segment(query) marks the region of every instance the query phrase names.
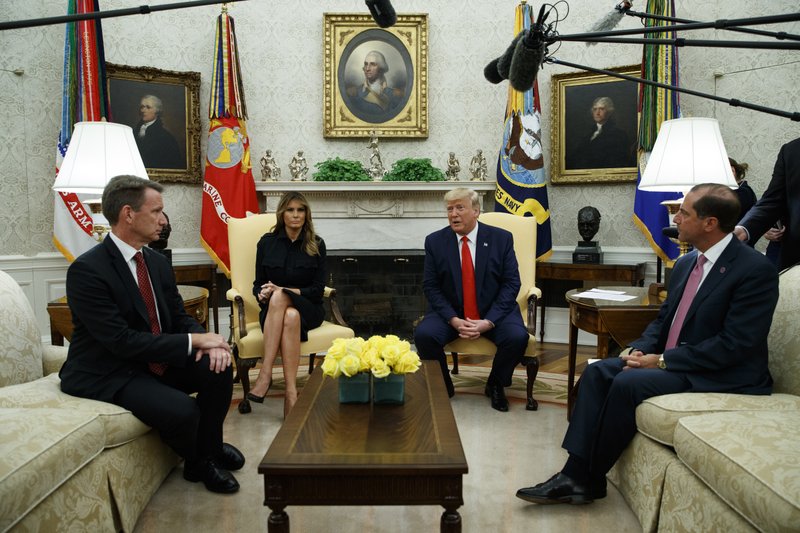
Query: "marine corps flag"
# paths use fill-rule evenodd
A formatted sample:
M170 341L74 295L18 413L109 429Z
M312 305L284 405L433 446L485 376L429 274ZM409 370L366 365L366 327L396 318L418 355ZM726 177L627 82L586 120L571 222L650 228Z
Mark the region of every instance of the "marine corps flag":
M678 257L678 247L663 234L661 229L669 225L670 219L666 208L659 203L665 200L672 200L680 197L680 193L673 193L642 191L637 188L644 170L643 164L653 147L662 122L680 117L679 93L663 89L640 84L639 110L639 169L635 194L633 221L642 232L657 255L665 262ZM677 47L664 45L643 45L642 78L675 86L679 86L678 71L678 56ZM647 13L675 18L674 0L647 0ZM646 19L646 26L661 26L669 24L668 22ZM665 39L674 38L676 33L650 34L654 38Z
M107 91L101 25L100 21L67 22L64 53L62 103L62 115L56 155L56 175L61 166L76 122L105 120L108 115L109 104ZM98 241L93 236L93 220L90 212L75 193L56 193L54 200L54 216L53 243L70 263L78 256L96 245ZM89 13L99 11L98 0L68 0L67 15Z
M247 115L233 20L224 9L217 21L215 53L209 104L209 132L203 191L201 230L201 243L223 272L230 278L230 260L227 231L227 222L230 217L241 218L258 212L258 203L251 168L249 139L246 128Z
M537 221L537 260L544 260L552 254L552 245L549 208L546 179L541 141L540 108L538 89L538 82L534 82L532 89L522 92L517 91L509 84L508 102L505 117L503 140L498 159L495 211L507 212L521 216L534 216ZM514 36L524 29L529 29L533 22L532 8L525 3L516 7Z

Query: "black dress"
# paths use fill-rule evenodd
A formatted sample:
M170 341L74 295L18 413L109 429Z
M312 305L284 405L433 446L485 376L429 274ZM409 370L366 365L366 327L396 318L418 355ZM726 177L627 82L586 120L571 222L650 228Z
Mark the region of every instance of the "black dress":
M270 282L281 287L296 288L300 289L299 295L291 291L286 291L301 316L301 342L308 339L308 330L318 327L324 319L323 297L326 277L326 248L323 240L317 236L319 255L311 257L303 251L303 241L301 237L292 243L283 229L278 233L267 233L258 241L257 248L253 293L257 298L263 284ZM269 300L259 303L261 309L259 318L262 329L264 324L269 305Z

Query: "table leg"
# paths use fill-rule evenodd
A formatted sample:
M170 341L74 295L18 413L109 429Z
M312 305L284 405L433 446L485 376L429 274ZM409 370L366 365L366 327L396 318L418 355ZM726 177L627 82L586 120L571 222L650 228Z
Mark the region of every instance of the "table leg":
M457 510L457 506L452 508L446 508L441 518L440 525L440 533L461 533L462 529L462 523L460 515Z
M288 514L284 510L285 506L270 506L271 512L268 518L268 533L289 533L290 527Z
M608 357L609 349L609 345L611 338L609 334L605 333L597 333L597 347L596 354L598 359L604 359Z
M577 339L578 337L578 329L570 317L569 333L568 362L568 407L567 416L569 421L572 412L573 402L573 391L576 368ZM573 312L570 309L570 314Z
M51 337L51 345L58 346L64 346L64 337L56 328L51 321L50 327Z

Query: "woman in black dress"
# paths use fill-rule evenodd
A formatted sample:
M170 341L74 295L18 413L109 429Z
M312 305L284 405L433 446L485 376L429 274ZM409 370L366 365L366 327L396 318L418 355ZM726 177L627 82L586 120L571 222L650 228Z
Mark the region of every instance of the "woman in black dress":
M276 355L281 354L286 388L284 414L288 413L297 400L296 378L299 364L301 341L307 340L307 330L318 327L324 319L323 298L326 275L326 248L323 240L315 234L309 203L300 192L287 192L282 197L276 210L277 224L259 240L257 250L253 291L261 307L260 318L264 336L264 350L262 366L256 381L248 395L249 400L259 403L263 401L272 383L272 370Z

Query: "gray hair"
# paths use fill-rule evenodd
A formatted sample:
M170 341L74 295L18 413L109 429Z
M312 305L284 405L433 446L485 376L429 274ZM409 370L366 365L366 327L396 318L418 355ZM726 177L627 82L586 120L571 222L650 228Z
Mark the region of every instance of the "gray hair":
M381 52L374 50L371 51L366 54L364 62L367 62L368 58L371 56L376 59L376 63L383 73L388 72L389 68L384 55Z
M470 201L473 208L476 209L480 209L480 205L478 193L472 189L463 187L449 190L444 196L444 200L446 204L453 201L458 200L466 199Z
M605 107L608 111L613 112L615 108L613 100L610 97L604 96L596 98L593 102L592 107L593 109L597 103Z
M154 95L146 95L142 97L141 101L148 100L152 101L154 107L158 115L162 113L163 104L162 100L158 97Z

